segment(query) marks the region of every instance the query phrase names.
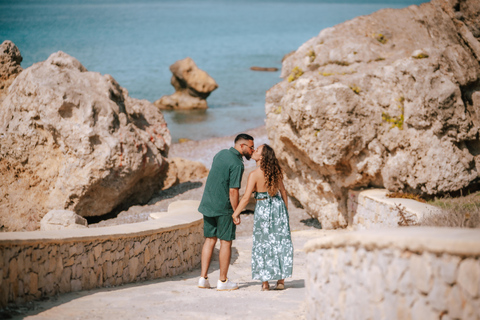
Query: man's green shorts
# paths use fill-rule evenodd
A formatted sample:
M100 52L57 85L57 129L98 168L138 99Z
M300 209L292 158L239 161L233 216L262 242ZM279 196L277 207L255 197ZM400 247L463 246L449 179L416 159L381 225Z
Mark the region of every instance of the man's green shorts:
M231 241L235 239L236 226L233 222L232 215L224 215L211 217L204 216L204 237L216 237L222 240Z

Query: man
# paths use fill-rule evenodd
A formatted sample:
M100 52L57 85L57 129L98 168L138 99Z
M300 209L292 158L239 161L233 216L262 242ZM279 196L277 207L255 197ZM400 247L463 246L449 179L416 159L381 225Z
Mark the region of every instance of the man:
M215 155L206 183L202 199L198 209L204 216L204 235L206 238L203 246L201 258L201 276L198 283L198 287L203 288L210 288L208 277L208 272L213 252L217 239L220 239L220 250L219 254L220 274L217 284L217 290L223 291L234 290L238 289L238 284L230 281L227 277L231 256L231 250L232 242L235 238L236 225L233 222L232 215L239 202L239 190L244 170L242 156L249 160L254 150L254 138L247 134L240 134L235 138L234 147L222 150Z

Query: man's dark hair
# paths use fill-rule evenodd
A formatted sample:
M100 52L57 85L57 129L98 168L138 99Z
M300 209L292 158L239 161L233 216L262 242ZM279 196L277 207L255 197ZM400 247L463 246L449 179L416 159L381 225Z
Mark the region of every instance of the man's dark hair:
M254 138L253 137L247 134L243 133L242 133L238 135L237 135L234 141L234 143L237 143L237 141L242 140L252 140L253 142Z

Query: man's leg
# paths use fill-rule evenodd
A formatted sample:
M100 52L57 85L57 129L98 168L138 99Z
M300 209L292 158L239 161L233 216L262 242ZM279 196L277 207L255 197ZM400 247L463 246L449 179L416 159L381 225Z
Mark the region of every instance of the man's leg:
M202 250L201 261L201 276L205 278L207 277L210 264L213 252L217 239L216 237L207 237L205 240Z
M220 240L219 265L220 263L220 273L219 280L224 281L227 279L227 275L231 258L231 251L232 241ZM202 272L203 270L203 263L202 265Z

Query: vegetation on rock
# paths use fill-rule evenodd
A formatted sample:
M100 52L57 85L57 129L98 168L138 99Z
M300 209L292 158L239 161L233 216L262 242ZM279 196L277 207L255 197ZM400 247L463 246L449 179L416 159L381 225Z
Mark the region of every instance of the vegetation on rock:
M304 71L297 66L291 71L291 72L288 78L288 82L292 82L296 80L301 76L303 75Z

